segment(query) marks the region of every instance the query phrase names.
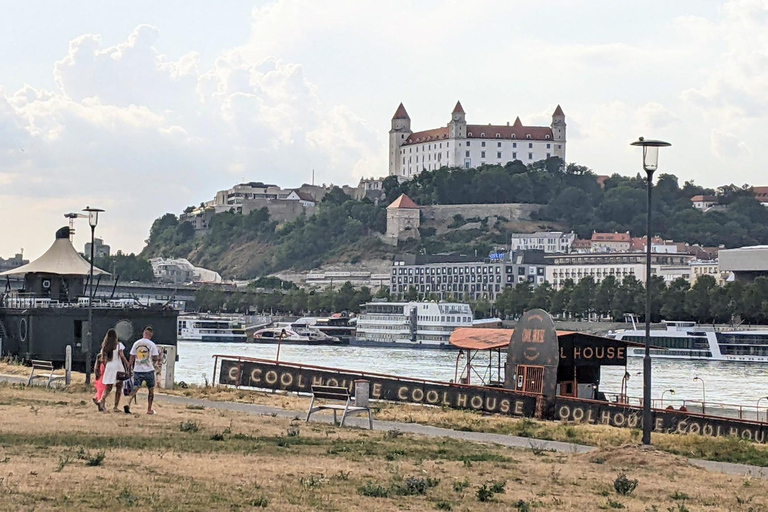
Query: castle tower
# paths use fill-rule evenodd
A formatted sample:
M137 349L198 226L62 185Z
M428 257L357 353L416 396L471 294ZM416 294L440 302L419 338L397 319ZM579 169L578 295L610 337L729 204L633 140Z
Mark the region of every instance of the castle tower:
M462 138L466 137L466 123L465 112L459 100L457 103L451 114L451 120L448 125L449 129L449 138Z
M551 127L553 134L554 147L553 152L554 156L559 156L565 163L566 159L565 155L566 141L566 127L564 111L558 104L552 116L552 122Z
M401 102L391 121L391 129L389 132L389 175L400 175L399 169L401 168L400 146L405 143L409 136L413 133L410 126L411 120Z
M385 242L396 246L400 240L406 240L410 238L419 238L420 212L419 206L405 194L402 194L387 207L387 229Z

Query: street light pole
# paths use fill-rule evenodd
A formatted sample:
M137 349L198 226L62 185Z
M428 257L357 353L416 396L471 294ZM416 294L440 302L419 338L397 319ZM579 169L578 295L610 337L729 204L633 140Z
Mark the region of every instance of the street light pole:
M641 136L638 141L631 143L632 146L643 146L643 167L647 175L647 202L646 235L646 269L645 340L645 347L643 363L643 444L651 445L652 416L651 405L651 367L650 348L651 296L650 292L651 276L651 239L652 183L653 174L658 167L658 156L659 148L672 145L666 142L653 140L646 140Z
M673 395L675 394L675 390L673 389L669 389L662 392L661 401L661 408L663 408L664 402L664 395L665 393L669 393Z
M93 319L93 311L92 304L94 293L93 279L94 269L95 235L95 229L98 223L98 214L104 210L92 208L88 206L83 211L88 212L88 219L91 230L90 263L89 277L88 304L88 323L86 353L86 374L85 383L90 385L91 378L92 355L91 355L93 340L93 329L92 325Z
M760 419L760 415L759 410L760 402L763 400L768 400L768 396L764 397L762 397L757 400L756 409L756 419L759 423ZM768 410L766 416L766 420L768 423Z

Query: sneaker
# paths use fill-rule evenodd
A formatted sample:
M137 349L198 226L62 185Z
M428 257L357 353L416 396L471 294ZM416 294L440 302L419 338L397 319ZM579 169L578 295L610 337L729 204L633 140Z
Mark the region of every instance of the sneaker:
M127 405L126 404L123 408L124 413L127 414L131 414L130 407Z
M146 413L149 415L154 415L157 413L153 410L150 410Z

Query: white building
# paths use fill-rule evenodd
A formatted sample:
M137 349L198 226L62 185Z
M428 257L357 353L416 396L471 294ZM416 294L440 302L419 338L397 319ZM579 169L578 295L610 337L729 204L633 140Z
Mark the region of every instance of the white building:
M552 124L548 127L524 126L518 117L512 125L477 125L467 124L464 110L458 101L451 115L451 120L445 127L417 132L411 131L411 120L401 102L391 122L389 149L389 174L404 179L409 179L423 170L435 170L445 166L471 168L487 164L503 164L517 160L527 164L555 156L565 160L566 152L566 126L564 114L559 104L552 116Z
M716 196L702 195L696 195L691 198L691 201L694 207L695 208L702 211L706 211L714 206L718 205L718 199Z
M546 253L567 253L571 252L571 246L576 238L575 232L566 233L557 231L550 232L536 232L531 234L521 233L512 234L510 243L511 247L511 251L538 250L542 250Z
M222 283L221 275L214 271L194 266L187 260L182 258L176 259L153 258L149 260L152 266L154 275L157 280L164 283L181 284L190 282L209 283Z
M645 282L646 255L642 253L582 253L549 255L545 256L549 263L546 269L546 280L552 284L555 289L559 289L568 278L577 283L582 278L590 276L598 283L609 276L614 276L620 282L626 277L632 275L641 282ZM651 267L652 275L660 275L667 281L671 281L688 273L690 279L690 268L688 264L693 257L687 254L655 254L651 255Z

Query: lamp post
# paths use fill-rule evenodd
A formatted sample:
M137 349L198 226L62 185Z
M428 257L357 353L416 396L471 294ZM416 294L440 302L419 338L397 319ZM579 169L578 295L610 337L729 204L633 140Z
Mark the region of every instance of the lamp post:
M661 401L661 408L663 408L664 401L664 397L665 393L669 393L672 395L676 394L674 389L667 389L669 390L665 390L662 392Z
M645 325L645 350L643 362L643 444L651 445L652 414L651 409L651 370L650 347L650 315L651 311L650 296L651 268L651 211L652 183L653 173L658 169L658 158L659 148L670 146L670 143L656 140L646 140L642 136L636 141L631 143L632 146L641 146L643 150L643 168L647 175L647 214L646 237L646 284Z
M93 335L92 329L93 313L92 304L94 289L93 284L94 262L95 236L95 230L98 223L98 219L99 213L105 210L88 207L82 210L88 214L88 221L91 228L90 265L89 275L88 306L88 323L86 353L86 384L90 384L91 378L91 372L92 360L91 355Z
M768 400L768 396L764 397L762 397L757 400L756 409L756 421L760 421L759 405L762 400ZM768 411L767 414L766 421L768 421Z
M705 406L706 400L705 387L705 383L703 379L698 376L694 376L693 381L697 381L701 382L702 386L702 414L705 414Z

